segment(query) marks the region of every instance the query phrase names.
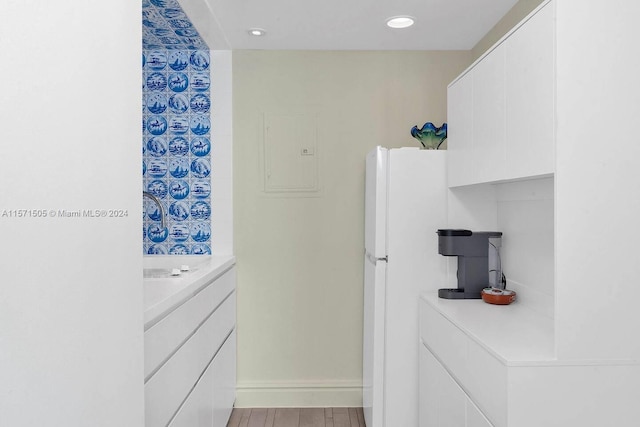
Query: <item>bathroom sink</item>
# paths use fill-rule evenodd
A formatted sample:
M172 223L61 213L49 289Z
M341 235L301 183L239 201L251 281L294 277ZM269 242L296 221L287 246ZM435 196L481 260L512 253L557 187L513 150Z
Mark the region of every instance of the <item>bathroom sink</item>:
M182 275L172 275L172 269L162 268L144 268L143 271L143 278L146 279L169 278L178 278Z
M143 257L143 279L169 279L184 278L192 274L198 270L209 261L211 257L175 256L155 256L151 257Z
M149 328L173 308L195 295L202 287L235 264L235 257L228 255L217 255L215 256L148 256L143 258L144 317L145 321L145 328ZM172 270L187 266L190 271L182 271L179 276L172 276Z

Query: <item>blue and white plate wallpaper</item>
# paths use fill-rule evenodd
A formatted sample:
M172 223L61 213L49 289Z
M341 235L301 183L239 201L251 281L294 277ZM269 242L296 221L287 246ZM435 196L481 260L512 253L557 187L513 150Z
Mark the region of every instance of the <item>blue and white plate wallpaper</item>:
M184 52L180 54L172 55L172 52L164 52L164 57L158 57L158 62L153 61L155 67L161 67L162 62L165 67L168 63L172 70L181 71L187 67L182 64L187 64L195 53L195 60L198 67L197 71L202 71L203 64L199 61L203 58L209 58L208 47L176 0L142 0L143 46L143 50L180 50L195 51L202 50L202 53L191 52ZM153 60L147 57L147 63ZM160 54L155 52L153 57Z
M197 137L192 139L191 144L191 151L194 155L199 157L206 156L210 153L211 147L211 143L209 139L205 137Z
M186 97L182 94L174 94L169 97L168 104L171 113L176 114L182 114L188 111L189 107L189 104Z
M143 226L144 252L148 255L211 255L211 161L210 156L212 140L210 135L211 121L210 67L211 57L208 47L176 0L142 0L143 46L143 104L143 142L143 181L144 189L157 197L164 204L166 227L161 227L161 214L155 203L148 199L144 199Z
M176 156L184 156L188 155L189 151L189 143L187 139L183 137L179 136L172 139L169 143L169 151L171 155Z

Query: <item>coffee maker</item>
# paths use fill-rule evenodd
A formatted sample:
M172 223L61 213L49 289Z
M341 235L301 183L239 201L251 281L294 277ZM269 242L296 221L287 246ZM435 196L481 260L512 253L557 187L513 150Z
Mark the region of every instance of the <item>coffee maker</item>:
M503 277L500 256L500 252L502 233L494 231L484 232L474 232L470 230L458 229L441 229L437 230L438 238L438 253L445 256L457 256L457 276L458 288L438 289L438 297L446 299L481 299L481 290L487 287L504 288Z

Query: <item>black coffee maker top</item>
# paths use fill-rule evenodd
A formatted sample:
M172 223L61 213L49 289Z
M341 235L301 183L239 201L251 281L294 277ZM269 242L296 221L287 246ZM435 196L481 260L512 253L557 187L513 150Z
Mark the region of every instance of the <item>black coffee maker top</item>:
M438 229L437 232L438 236L470 236L473 234L471 230L459 229Z

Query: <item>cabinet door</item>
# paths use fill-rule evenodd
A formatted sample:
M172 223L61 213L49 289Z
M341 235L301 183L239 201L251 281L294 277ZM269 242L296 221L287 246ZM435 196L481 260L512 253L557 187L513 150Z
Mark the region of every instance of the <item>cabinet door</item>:
M552 4L547 4L534 15L506 40L506 97L507 101L506 118L507 178L516 178L553 173L555 168L554 143L554 27Z
M445 369L424 345L420 345L420 382L419 411L420 427L464 427L466 423L466 395Z
M473 92L473 83L471 73L467 73L448 87L448 126L447 149L448 183L449 187L464 185L472 183L475 175L472 153L473 141L473 122L472 118Z
M505 96L505 44L500 44L477 64L472 71L473 83L473 158L476 175L475 182L488 182L502 179L504 175L506 155Z

